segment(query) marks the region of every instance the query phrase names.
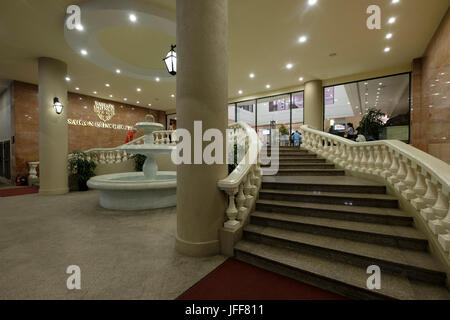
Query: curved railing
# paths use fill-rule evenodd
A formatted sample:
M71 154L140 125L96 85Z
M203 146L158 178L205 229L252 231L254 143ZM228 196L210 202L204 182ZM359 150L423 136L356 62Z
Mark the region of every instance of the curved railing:
M130 159L131 155L121 148L127 145L136 145L143 144L146 136L142 136L130 142L117 147L109 148L95 148L84 151L86 155L86 160L90 161L91 160L97 164L110 164L121 163L126 161ZM162 131L153 131L154 144L165 144L174 145L176 144L175 135L175 131L169 131L166 130ZM39 162L28 162L29 170L29 179L37 179L38 177L37 173ZM70 159L73 155L69 153L68 158Z
M301 127L303 134L303 147L323 157L348 171L372 176L382 180L396 190L398 194L416 210L419 219L423 219L431 237L436 237L440 245L440 249L444 251L446 257L450 260L450 214L449 197L450 189L450 166L444 162L426 153L400 141L394 140L388 140L358 143L344 138L312 129L305 125Z
M235 230L244 224L253 208L261 185L262 175L259 159L260 150L262 145L255 131L247 123L239 122L230 125L227 131L227 138L228 150L235 151L234 146L236 144L240 150L245 151L240 158L238 153L238 157L239 161L237 166L231 174L226 178L217 182L219 189L225 192L228 198L228 206L225 213L228 220L224 224L224 228L228 229Z

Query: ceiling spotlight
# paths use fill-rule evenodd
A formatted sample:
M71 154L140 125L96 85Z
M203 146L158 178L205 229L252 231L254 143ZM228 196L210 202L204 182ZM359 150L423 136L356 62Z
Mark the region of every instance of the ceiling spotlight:
M116 69L116 73L119 74L121 73L121 70L120 69Z
M87 50L83 49L80 51L81 54L85 56L86 55L88 54Z
M388 23L391 24L395 23L396 22L396 18L395 17L391 17L390 19L389 17Z
M250 78L254 78L255 77L254 73L250 73L249 76Z
M388 33L385 38L387 39L391 39L393 35L391 34L393 33Z
M141 92L141 88L137 88L137 92Z
M127 98L122 99L125 101L127 101Z
M384 52L390 52L391 48L390 50L390 47L386 47L384 50Z
M137 104L141 103L139 102L141 101L136 101Z
M97 94L97 91L93 91L94 94Z
M149 102L148 106L152 106L151 102L150 104Z
M399 3L399 0L392 0L392 4L396 4Z
M111 98L114 96L112 94L108 96Z
M317 5L317 0L308 0L308 4L311 6L315 5L316 3Z
M78 87L76 87L75 90L77 90L77 91L81 89Z
M381 82L380 81L379 86L382 86L384 84Z
M299 36L299 40L298 38L299 43L303 43L307 41L307 37L305 36L301 36L300 38Z
M292 63L288 63L286 66L287 69L292 69L293 68L293 64Z
M65 79L67 82L71 81L71 78L68 76L66 76Z
M110 84L108 83L105 84L106 87L110 87Z
M271 86L272 85L268 84L266 86L267 89L271 88Z
M240 89L238 92L239 95L242 95L243 93L242 89L241 91Z
M137 19L136 15L132 14L129 15L129 20L134 23L138 20Z
M304 79L305 78L301 77L300 76L299 81L303 81Z
M175 98L175 95L173 94L170 95L172 96L170 97Z
M156 82L160 82L160 78L158 77L156 77L155 80Z

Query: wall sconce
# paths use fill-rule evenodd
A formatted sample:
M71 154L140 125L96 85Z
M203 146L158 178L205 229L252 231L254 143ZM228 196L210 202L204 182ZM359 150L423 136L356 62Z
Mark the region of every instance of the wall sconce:
M57 114L61 114L63 109L63 106L57 97L56 96L53 100L53 105L54 109Z
M171 45L171 49L163 60L170 75L175 76L177 72L177 55L175 51L174 50L176 47L176 45Z

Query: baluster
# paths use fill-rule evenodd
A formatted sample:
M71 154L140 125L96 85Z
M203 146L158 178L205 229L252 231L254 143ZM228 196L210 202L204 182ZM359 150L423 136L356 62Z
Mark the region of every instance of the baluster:
M85 160L90 162L91 160L91 156L90 152L88 153L86 153L86 159Z
M437 199L437 188L435 184L432 180L432 179L427 177L426 180L427 187L427 191L423 198L423 199L425 203L425 208L421 210L420 211L421 216L423 217L425 221L428 221L433 214L433 211L432 206L436 203Z
M399 170L396 176L397 177L399 181L394 185L395 189L401 192L406 189L405 179L407 174L407 170L406 168L408 167L407 163L408 159L404 159L400 154L399 159Z
M443 219L447 216L449 209L449 201L448 196L445 195L442 189L438 189L438 199L435 204L432 208L433 212L433 218L430 218L430 221L428 221L428 224L433 233L437 235L444 233L446 229L443 223Z
M413 189L417 197L411 201L412 206L417 210L421 210L421 209L425 208L425 202L423 198L427 191L427 186L425 180L425 178L421 171L418 168L417 173L417 180L415 185Z
M234 230L238 228L240 224L239 223L236 219L238 214L238 211L236 207L235 200L235 195L238 191L238 189L232 189L228 190L225 191L228 195L229 199L229 204L226 213L228 219L229 220L225 222L224 226L225 228Z
M248 208L245 206L246 202L246 197L244 194L244 182L242 181L239 186L239 189L237 199L238 216L237 219L241 221L245 220L248 212Z
M442 221L443 229L444 229L442 233L438 235L438 240L440 244L445 251L450 251L450 204L448 206L449 208L448 212L446 216Z
M399 178L397 176L400 166L399 155L397 155L395 151L393 151L392 156L392 164L390 168L391 175L392 176L388 177L388 182L392 184L393 185L398 182L399 182Z
M165 133L164 144L169 144L170 142L168 133Z
M359 171L360 167L361 157L359 150L360 150L359 147L354 147L353 150L354 158L353 162L353 166L351 165L347 166L347 169L354 171Z
M362 173L366 172L367 166L367 162L368 160L367 155L363 146L360 147L360 152L361 156L360 165L358 171Z
M349 160L349 146L348 146L344 143L342 143L341 146L341 155L339 156L339 160L336 164L341 167L344 168L345 168L346 164Z
M382 148L384 155L383 169L384 169L381 174L382 177L386 179L390 177L392 174L390 170L391 164L392 166L391 154L388 148L388 147L383 145Z
M383 171L383 157L384 153L382 147L383 146L375 146L374 152L375 154L375 169L373 170L373 174L377 176L381 176L381 174Z
M100 164L104 164L106 163L105 159L105 155L104 151L101 151L100 154Z
M115 163L121 163L122 161L121 155L121 151L117 150L113 151L115 152L115 159L116 159Z
M341 166L347 170L353 170L354 164L354 151L352 146L348 145L347 148L347 158L342 160L340 164Z
M375 162L374 151L376 147L366 146L368 156L367 165L365 172L370 174L374 174L375 169Z
M39 163L37 162L30 162L28 163L29 167L29 180L32 179L36 179L38 178L37 173L37 168Z
M417 181L416 174L417 166L413 163L410 161L408 161L409 165L407 167L407 175L404 182L406 186L406 189L402 192L402 196L408 200L411 200L416 198L417 197L414 190L414 186L416 185L416 179Z
M245 178L244 193L247 199L246 200L246 204L245 206L251 210L253 204L253 200L254 198L252 194L253 189L251 184L249 174L247 174L247 175Z

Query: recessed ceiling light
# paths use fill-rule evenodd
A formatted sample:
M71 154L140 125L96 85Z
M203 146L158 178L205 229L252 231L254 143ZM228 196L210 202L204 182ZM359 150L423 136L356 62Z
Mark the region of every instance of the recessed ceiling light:
M293 68L293 64L292 63L288 63L287 65L286 63L286 68L288 69L292 69Z
M299 36L299 40L298 38L299 43L303 43L307 41L307 37L305 36L301 36L300 38Z
M137 88L137 92L141 92L141 88Z
M127 101L127 98L122 99L125 101Z
M399 0L392 0L392 4L400 3L399 2Z
M300 76L299 81L303 81L304 79L305 78L301 77Z
M386 39L391 39L393 35L391 34L393 33L389 33L386 35Z
M116 73L119 74L121 73L121 70L120 69L116 69Z
M82 107L85 109L88 109L88 107L86 106Z
M65 79L67 82L71 81L71 78L68 76L66 76Z
M390 50L390 47L386 47L384 50L384 52L390 52L391 48Z
M171 94L171 97L174 98L176 96L173 94Z
M152 106L151 102L150 104L149 102L148 106Z
M97 94L97 91L93 91L94 94Z
M110 87L110 84L108 83L105 84L106 87Z
M136 101L137 104L141 103L139 102L141 101Z
M243 92L244 91L240 90L238 92L239 95L243 94Z
M308 0L308 4L311 6L315 5L316 3L317 5L317 0Z
M267 84L266 87L268 89L272 86L269 84Z
M137 21L137 16L134 14L130 14L129 16L129 20L134 23L135 22Z
M87 55L88 54L87 50L83 49L79 52L83 55Z
M160 82L160 78L158 77L156 77L155 80L156 82Z
M384 84L381 82L380 81L379 86L382 86Z
M396 22L396 18L395 17L391 17L390 19L389 17L388 23L391 24L395 23Z
M108 96L111 98L114 96L112 94Z
M254 73L250 73L249 76L250 78L254 78L255 77Z
M75 90L77 90L77 91L81 89L78 87L76 87Z

